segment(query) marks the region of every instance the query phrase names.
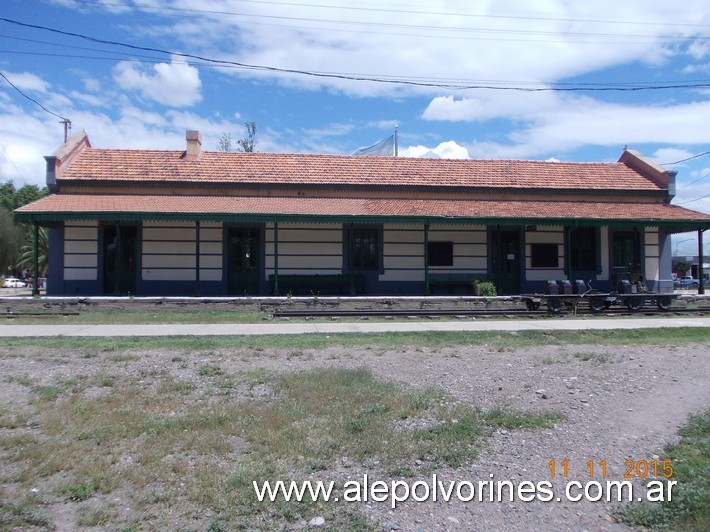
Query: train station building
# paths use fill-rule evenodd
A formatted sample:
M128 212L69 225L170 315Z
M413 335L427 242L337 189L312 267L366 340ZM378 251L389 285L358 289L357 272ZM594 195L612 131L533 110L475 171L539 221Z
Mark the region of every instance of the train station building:
M700 243L703 230L710 228L710 216L673 205L676 175L633 150L624 150L616 163L578 163L507 160L453 160L371 156L219 152L202 150L200 132L187 131L186 145L176 150L93 149L86 133L76 134L47 159L48 196L15 211L15 219L49 229L49 271L46 294L70 296L109 295L164 296L367 295L473 294L472 280L491 280L501 295L540 292L549 280L582 279L601 291L611 291L621 275L642 274L650 291L665 293L673 290L670 234L697 230Z

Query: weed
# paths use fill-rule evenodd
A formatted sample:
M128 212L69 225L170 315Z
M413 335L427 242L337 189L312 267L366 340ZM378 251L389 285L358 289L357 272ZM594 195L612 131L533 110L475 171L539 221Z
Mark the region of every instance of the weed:
M98 507L100 508L88 509L83 509L79 510L77 518L77 524L86 527L98 527L110 523L113 517L109 511L104 508Z
M678 481L673 490L673 498L669 501L629 505L617 513L617 517L627 524L641 526L655 530L665 529L678 530L710 530L710 477L708 473L710 463L710 409L691 417L686 426L680 430L681 440L678 444L668 445L665 450L664 459L670 460L674 471L672 480Z
M3 381L7 383L15 383L27 387L32 387L33 383L32 379L27 375L15 377L17 376L8 375L3 377Z
M198 367L198 375L208 377L212 377L219 376L223 374L222 368L217 365L213 364L204 364Z
M96 377L96 386L103 387L113 387L117 380L117 377L114 375L109 375L101 374Z
M588 361L599 364L603 364L611 362L613 359L612 355L602 353L586 352L578 352L571 355L576 359L587 362Z
M16 501L12 501L0 490L0 527L7 530L15 530L27 529L36 527L51 530L55 528L52 517L40 509L40 504L33 495L28 495Z
M91 497L97 488L92 481L76 481L66 485L62 491L68 496L70 500L77 501L84 501Z
M506 408L495 408L483 414L483 418L487 424L492 426L511 430L516 429L532 428L534 429L549 428L557 422L564 420L566 417L564 414L551 412L539 414L528 412L523 412Z
M61 393L61 388L57 386L50 385L48 386L33 386L32 391L36 396L39 401L46 402L50 402L54 401L58 398Z

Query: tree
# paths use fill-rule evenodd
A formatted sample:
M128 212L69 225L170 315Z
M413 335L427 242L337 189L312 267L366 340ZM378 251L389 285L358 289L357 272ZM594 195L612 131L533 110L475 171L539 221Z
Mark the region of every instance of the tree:
M21 248L17 263L17 270L29 270L34 277L34 231L31 229L25 240L25 244ZM48 230L44 227L38 227L38 240L37 244L38 256L38 269L40 276L46 276L48 269Z
M672 270L677 273L677 277L682 277L686 275L690 272L692 267L691 263L686 260L674 259L672 262Z
M236 140L237 147L236 151L247 152L255 152L257 131L256 123L252 121L245 122L246 136L243 138ZM230 133L223 133L218 142L217 150L220 151L229 152L233 151L232 146L233 139Z
M237 141L240 151L247 152L254 152L256 144L256 123L252 121L246 121L245 125L247 132L247 136Z
M232 152L232 137L230 133L223 133L218 142L218 151L228 152Z
M11 276L15 274L14 268L19 250L24 236L24 231L18 224L14 223L11 212L3 207L0 207L0 275Z
M16 271L16 265L18 261L18 255L28 232L29 225L16 223L13 219L12 210L37 200L46 195L48 191L46 187L40 188L36 185L24 185L18 190L11 180L0 184L0 275L14 275Z

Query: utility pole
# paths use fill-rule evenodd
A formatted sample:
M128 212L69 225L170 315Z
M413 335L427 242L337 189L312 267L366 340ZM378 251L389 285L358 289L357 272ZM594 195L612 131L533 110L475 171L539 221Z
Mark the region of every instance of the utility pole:
M64 125L64 143L66 143L68 139L68 133L70 129L71 131L71 122L70 120L65 118L58 123L60 123Z

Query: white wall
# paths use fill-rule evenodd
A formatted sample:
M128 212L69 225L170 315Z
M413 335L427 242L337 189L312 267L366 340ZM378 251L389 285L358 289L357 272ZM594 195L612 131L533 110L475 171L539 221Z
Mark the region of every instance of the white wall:
M341 224L315 224L311 225L290 223L279 223L278 230L278 266L280 275L297 274L337 274L342 273L342 266L343 230ZM274 273L274 224L265 224L265 275L267 279Z
M94 222L66 222L64 226L64 280L88 280L95 281L98 277L98 223Z
M645 261L644 268L645 276L647 280L660 280L660 245L658 227L646 227L644 233L644 257Z
M197 247L196 226L195 222L179 222L145 221L142 226L142 279L148 281L196 281L196 266ZM222 281L222 225L218 223L210 223L202 222L200 226L200 279L207 281Z

